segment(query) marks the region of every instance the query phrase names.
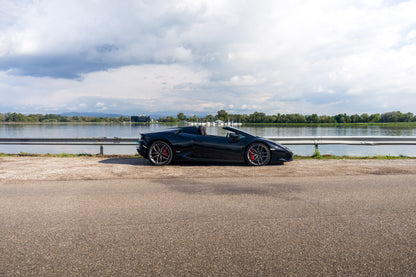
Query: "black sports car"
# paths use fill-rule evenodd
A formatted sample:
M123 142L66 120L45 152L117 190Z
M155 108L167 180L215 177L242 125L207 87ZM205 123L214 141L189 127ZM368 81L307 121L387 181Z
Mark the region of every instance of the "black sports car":
M267 165L268 163L277 164L292 160L293 154L287 147L266 139L254 136L232 127L222 127L229 132L225 136L220 136L206 135L205 126L193 127L186 127L174 128L156 132L141 134L137 148L138 153L155 165L165 165L169 164L173 161L177 161L228 162L245 162L250 165L257 166Z

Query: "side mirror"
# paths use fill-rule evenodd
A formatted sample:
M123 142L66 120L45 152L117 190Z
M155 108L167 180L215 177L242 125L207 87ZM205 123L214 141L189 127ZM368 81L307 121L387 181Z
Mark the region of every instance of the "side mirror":
M233 142L237 142L239 139L239 135L235 133L231 133L230 132L229 137L232 143Z

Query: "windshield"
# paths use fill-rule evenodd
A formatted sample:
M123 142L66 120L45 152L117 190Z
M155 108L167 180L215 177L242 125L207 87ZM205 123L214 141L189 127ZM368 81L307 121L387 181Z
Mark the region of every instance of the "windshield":
M241 138L248 137L252 136L251 137L253 136L249 134L238 129L231 127L225 126L227 127L223 127L223 129L227 130L227 131L235 133L239 135L240 137Z

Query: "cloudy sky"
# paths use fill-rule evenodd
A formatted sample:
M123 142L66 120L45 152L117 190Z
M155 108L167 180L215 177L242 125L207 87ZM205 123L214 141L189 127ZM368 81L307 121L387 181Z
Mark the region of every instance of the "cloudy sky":
M283 113L321 114L385 112L389 111L416 112L416 1L383 0L315 0L311 1L293 0L187 0L183 1L153 0L0 0L0 112L47 113L94 111L128 114L175 114L182 112L201 115L214 114L222 108L232 113L264 112L268 114Z

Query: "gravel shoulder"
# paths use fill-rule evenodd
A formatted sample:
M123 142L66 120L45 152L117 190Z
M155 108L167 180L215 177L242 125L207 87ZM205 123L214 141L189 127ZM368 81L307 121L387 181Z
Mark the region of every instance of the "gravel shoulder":
M240 177L304 177L327 176L394 175L416 175L416 159L382 160L356 160L352 159L330 160L297 160L276 166L252 167L241 164L196 164L175 165L160 167L152 166L146 159L119 158L77 157L73 158L51 157L0 157L0 181L23 180L95 180L118 179L148 179L181 178Z

